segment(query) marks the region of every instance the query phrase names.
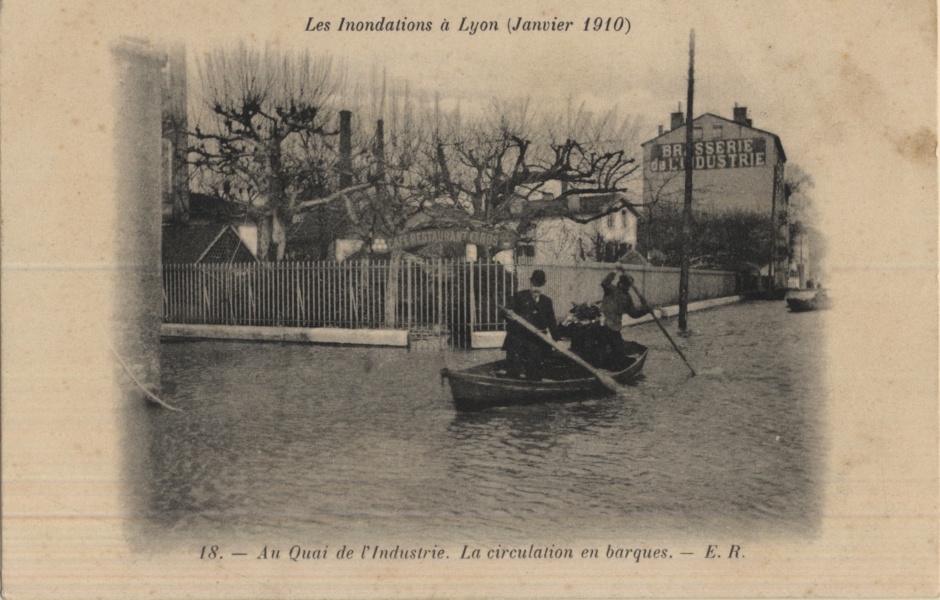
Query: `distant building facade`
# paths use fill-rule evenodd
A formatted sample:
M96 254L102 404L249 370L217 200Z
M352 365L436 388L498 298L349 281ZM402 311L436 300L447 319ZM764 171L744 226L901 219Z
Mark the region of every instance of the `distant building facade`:
M609 193L586 193L563 195L557 198L552 194L547 194L541 199L530 199L517 202L512 208L513 215L529 223L516 248L516 256L536 262L565 263L590 262L616 262L635 249L637 238L637 222L640 214L621 192Z
M754 127L745 107L734 106L733 120L707 113L692 120L694 150L693 159L693 211L698 213L740 210L764 215L778 242L774 247L786 247L788 238L787 199L784 190L784 171L787 158L780 139L776 134ZM673 202L681 205L684 200L686 147L686 125L681 111L672 113L668 132L660 129L660 135L642 144L643 156L644 203ZM786 286L788 269L786 252L775 251L772 257L769 253L763 270L774 278L775 285Z

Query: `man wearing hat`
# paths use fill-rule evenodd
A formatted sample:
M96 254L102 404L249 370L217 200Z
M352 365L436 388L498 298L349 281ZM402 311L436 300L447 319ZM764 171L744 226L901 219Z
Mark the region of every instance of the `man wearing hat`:
M611 271L601 283L604 294L600 307L606 326L619 334L622 328L622 315L626 314L635 319L650 313L652 309L645 306L636 307L631 296L630 292L635 280L621 268L619 270L621 274L616 284L612 283L618 273Z
M607 363L615 362L622 357L624 346L621 334L622 324L622 316L626 314L635 319L652 312L661 319L663 315L662 311L645 306L635 306L630 291L634 283L633 278L620 267L620 276L616 284L613 283L617 273L612 271L605 278L600 285L605 293L600 303L600 308L604 325L609 332L605 337L604 341L610 345L607 349L608 358Z
M524 377L531 380L540 380L542 376L542 366L551 349L546 343L517 323L507 319L506 336L503 347L507 354L507 374L513 377ZM548 296L542 293L541 288L547 283L544 271L538 269L533 271L530 280L531 288L517 292L509 302L509 308L540 330L549 332L553 339L558 339L558 326L552 301Z

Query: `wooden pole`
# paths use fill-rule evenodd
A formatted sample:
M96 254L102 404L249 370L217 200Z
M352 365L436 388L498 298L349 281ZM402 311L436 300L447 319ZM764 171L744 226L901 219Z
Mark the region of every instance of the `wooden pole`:
M679 297L679 311L678 322L680 331L687 331L688 294L691 242L691 209L692 205L694 154L693 131L694 67L694 28L690 33L690 42L686 124L685 175L685 189L683 213Z
M772 201L770 217L770 243L768 269L768 299L772 299L776 288L777 244L779 229L776 222L777 216L777 195L779 183L779 169L775 164L772 192Z
M693 377L697 374L690 363L660 320L656 315L653 309L649 304L646 299L636 286L632 285L631 287L644 306L648 309L650 315L665 336L672 345L675 350L689 368Z

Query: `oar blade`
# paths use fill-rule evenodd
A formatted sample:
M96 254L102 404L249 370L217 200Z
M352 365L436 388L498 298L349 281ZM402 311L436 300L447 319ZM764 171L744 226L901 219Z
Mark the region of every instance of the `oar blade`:
M597 377L607 388L614 392L618 394L622 393L624 389L613 377L607 374L602 372L598 372Z

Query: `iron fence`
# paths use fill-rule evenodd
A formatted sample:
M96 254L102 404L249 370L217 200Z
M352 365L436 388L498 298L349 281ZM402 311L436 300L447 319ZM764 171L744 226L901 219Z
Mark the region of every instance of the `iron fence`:
M540 267L549 275L545 292L553 299L559 318L575 303L600 300L600 281L612 266L603 264L506 266L500 263L441 259L422 261L330 261L227 264L164 264L164 322L226 325L408 329L415 337L446 337L452 346L469 347L472 331L499 331L505 327L498 310L520 287L526 287L532 270ZM678 269L643 266L628 269L649 301L656 305L674 304L678 289ZM736 294L734 272L693 270L690 276L690 301Z

